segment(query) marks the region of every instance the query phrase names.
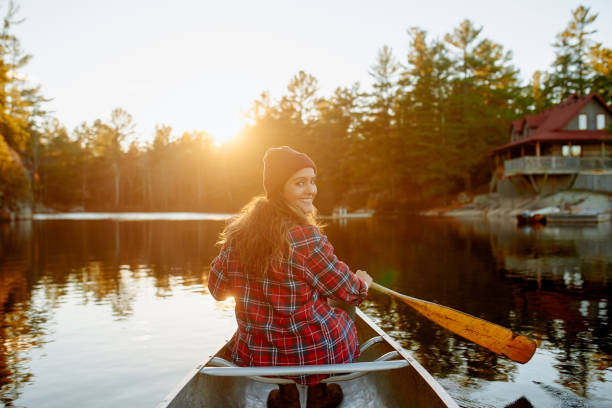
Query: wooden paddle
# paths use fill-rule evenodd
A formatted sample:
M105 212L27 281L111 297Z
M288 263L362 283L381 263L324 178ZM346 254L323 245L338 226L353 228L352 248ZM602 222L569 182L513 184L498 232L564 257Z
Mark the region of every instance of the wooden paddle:
M404 295L373 282L370 287L397 298L410 306L432 321L461 336L498 354L503 354L512 360L523 364L529 361L535 352L536 346L534 341L526 337L518 335L506 328L451 308L427 301Z

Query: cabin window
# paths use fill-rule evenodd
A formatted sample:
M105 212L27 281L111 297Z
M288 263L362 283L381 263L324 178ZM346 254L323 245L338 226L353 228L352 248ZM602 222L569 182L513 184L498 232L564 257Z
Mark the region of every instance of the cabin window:
M563 145L561 149L562 151L562 156L570 156L577 157L581 156L582 151L581 150L581 146L579 145Z
M580 131L581 130L586 130L587 128L588 123L587 122L587 115L585 114L580 114L578 118L578 123Z
M562 156L569 156L570 154L570 150L571 146L567 145L563 145L562 148Z
M597 130L600 130L605 128L605 115L602 113L596 115L596 126Z

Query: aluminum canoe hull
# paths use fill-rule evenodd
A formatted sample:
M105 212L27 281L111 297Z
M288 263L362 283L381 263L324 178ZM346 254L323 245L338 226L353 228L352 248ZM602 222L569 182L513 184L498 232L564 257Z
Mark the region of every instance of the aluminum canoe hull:
M382 336L384 340L372 346L360 355L358 362L371 361L390 351L397 351L402 358L408 361L409 365L403 368L394 370L374 372L353 380L340 382L345 396L340 407L381 408L387 407L418 408L443 407L459 408L457 404L440 384L405 350L391 338L361 311L357 309L356 322L360 344L373 337ZM208 365L212 357L221 357L230 360L230 352L224 344L219 351L208 360L194 368L159 404L157 408L243 407L264 408L269 391L277 388L276 385L257 382L245 377L222 377L202 374L199 370Z

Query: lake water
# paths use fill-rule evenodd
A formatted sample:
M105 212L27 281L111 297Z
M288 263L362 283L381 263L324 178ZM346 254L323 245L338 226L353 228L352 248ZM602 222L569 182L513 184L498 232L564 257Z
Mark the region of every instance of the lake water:
M89 215L0 224L0 400L5 406L60 407L155 406L198 362L210 356L235 328L231 302L215 303L206 289L208 266L217 251L214 244L227 216L142 214L116 216L108 215L96 217ZM380 283L405 294L443 304L499 324L538 341L538 350L530 362L522 366L462 339L424 319L406 305L372 292L361 308L416 357L463 407L504 407L512 403L521 407L612 407L612 349L611 314L612 244L610 224L576 227L517 228L512 222L464 221L415 217L411 218L330 221L326 231L339 257L354 268L366 269Z

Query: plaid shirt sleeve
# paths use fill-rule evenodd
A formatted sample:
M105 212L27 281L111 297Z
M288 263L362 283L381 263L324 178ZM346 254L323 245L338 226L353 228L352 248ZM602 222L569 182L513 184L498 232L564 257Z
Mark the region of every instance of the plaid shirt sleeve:
M211 294L216 300L221 301L233 295L232 294L230 289L231 287L227 273L228 250L224 244L219 254L212 262L208 283L208 288Z
M296 238L294 249L303 254L305 263L304 278L309 284L323 296L335 298L358 305L363 301L367 294L367 285L351 271L347 265L336 257L333 247L326 237L315 226L302 226L293 231L292 238Z

